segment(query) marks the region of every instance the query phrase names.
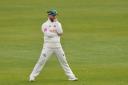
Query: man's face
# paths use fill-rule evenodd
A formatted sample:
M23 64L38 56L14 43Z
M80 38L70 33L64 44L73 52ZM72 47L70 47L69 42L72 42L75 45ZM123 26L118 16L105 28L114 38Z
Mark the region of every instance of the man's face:
M48 18L53 22L56 18L56 16L48 15Z

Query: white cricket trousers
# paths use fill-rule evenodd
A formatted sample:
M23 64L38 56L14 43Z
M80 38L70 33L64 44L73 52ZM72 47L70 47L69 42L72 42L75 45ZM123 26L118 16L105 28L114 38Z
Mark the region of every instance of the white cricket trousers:
M69 66L66 59L65 54L62 48L63 47L56 48L52 48L44 47L42 50L40 57L32 72L30 75L30 77L37 77L41 71L44 66L46 62L49 58L51 55L51 54L55 53L57 57L57 59L58 59L61 66L65 72L65 73L69 78L72 77L74 78L75 76Z

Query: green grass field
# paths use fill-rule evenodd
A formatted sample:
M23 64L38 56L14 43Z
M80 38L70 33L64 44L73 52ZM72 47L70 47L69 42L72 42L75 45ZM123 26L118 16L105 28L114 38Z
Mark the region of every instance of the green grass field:
M128 0L67 0L69 1L63 0L1 0L0 3L0 85L128 85ZM59 13L58 17L62 24L63 25L64 33L62 40L63 47L67 56L67 58L72 69L79 79L80 80L75 82L71 81L68 81L54 54L49 61L48 61L40 75L38 77L36 81L32 83L28 82L28 77L32 70L40 54L42 48L43 40L43 36L40 28L42 23L47 20L47 16L46 11L51 8L56 8Z

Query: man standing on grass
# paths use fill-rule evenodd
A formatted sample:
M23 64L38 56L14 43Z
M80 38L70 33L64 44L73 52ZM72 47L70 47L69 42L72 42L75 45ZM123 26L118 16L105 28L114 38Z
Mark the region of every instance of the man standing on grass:
M60 38L63 33L63 31L60 23L57 19L56 17L57 13L57 11L53 9L51 10L50 10L46 13L48 13L48 19L42 26L42 31L44 34L44 46L41 53L40 57L31 74L30 73L30 77L29 81L35 81L36 76L37 77L44 66L47 60L48 60L52 53L55 53L58 59L60 64L64 70L66 75L67 75L69 79L67 80L71 80L73 81L78 80L73 73L68 64L63 50L60 42Z

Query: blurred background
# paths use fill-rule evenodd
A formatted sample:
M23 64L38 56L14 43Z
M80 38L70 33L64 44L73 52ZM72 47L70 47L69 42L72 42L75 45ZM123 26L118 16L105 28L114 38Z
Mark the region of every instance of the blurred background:
M0 85L16 85L14 84L22 85L30 85L28 84L37 85L72 85L70 84L77 85L128 85L128 51L127 53L128 47L128 0L67 0L69 1L63 0L1 0L0 3ZM55 8L59 12L58 19L62 25L64 32L62 39L62 44L66 54L71 67L79 79L77 82L73 82L67 81L67 77L65 76L63 71L59 65L55 55L53 55L46 65L39 77L38 77L36 82L32 83L28 82L28 77L32 70L40 54L42 48L43 42L43 34L41 31L41 24L47 20L47 10L52 9L50 8Z

